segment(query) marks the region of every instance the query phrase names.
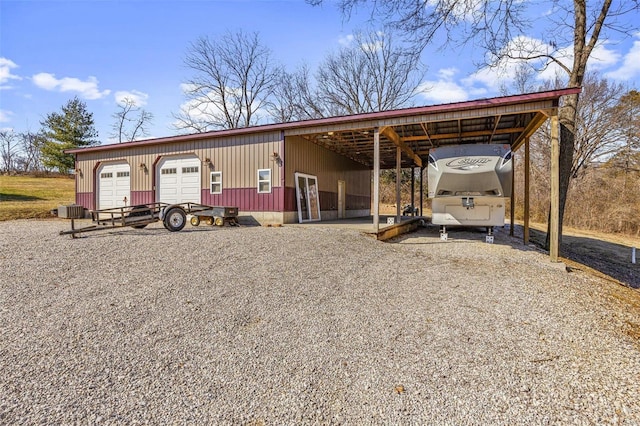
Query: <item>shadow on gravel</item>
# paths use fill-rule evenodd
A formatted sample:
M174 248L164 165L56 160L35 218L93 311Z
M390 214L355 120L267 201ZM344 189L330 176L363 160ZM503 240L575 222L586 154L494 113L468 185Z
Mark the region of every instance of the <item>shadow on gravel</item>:
M79 234L76 238L101 238L117 236L142 237L149 237L172 234L159 223L143 228L123 227L107 229L107 228ZM176 234L198 232L208 232L221 231L221 227L211 226L205 226L193 227L188 225L180 231L174 233ZM70 238L72 236L65 236Z
M632 247L605 241L594 238L563 235L559 254L563 257L582 264L611 277L630 287L637 289L640 288L640 264L631 262ZM532 229L530 231L531 241L541 247L545 244L546 233Z
M581 264L610 277L629 287L636 289L640 288L640 263L632 264L631 259L632 247L593 238L564 235L560 249L560 253L562 257ZM422 241L415 244L442 244L478 242L483 242L486 234L482 228L449 228L449 239L446 243L439 240L439 228L433 225L429 225L412 233L400 236L390 241L391 243L400 242L407 244L412 244L411 239L417 236L426 236L435 239L427 242ZM523 228L519 225L514 226L514 237L509 237L509 225L496 229L495 245L505 244L519 250L531 250L532 248L522 243ZM544 247L546 233L530 228L530 240L539 250ZM640 251L637 257L640 258Z

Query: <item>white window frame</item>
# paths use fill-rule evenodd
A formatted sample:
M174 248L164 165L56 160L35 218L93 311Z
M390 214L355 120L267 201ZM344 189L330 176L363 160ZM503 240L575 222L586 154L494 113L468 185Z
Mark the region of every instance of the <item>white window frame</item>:
M223 188L223 183L222 172L220 171L214 171L210 172L210 194L222 194ZM213 189L213 185L215 184L220 186L220 188L219 192L214 192ZM219 176L219 181L214 183L213 178L214 174L215 175Z
M257 172L257 192L260 193L271 193L272 191L272 170L270 169L258 169ZM269 174L268 180L260 178L260 173L262 172L268 172ZM261 184L262 183L268 183L268 191L262 191L260 190Z

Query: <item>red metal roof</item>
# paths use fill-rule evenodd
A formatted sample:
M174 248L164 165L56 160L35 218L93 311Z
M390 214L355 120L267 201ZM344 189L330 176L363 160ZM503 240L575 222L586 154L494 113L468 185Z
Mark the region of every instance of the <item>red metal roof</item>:
M471 110L475 109L480 110L500 106L529 103L539 101L557 100L562 96L580 93L581 88L568 88L557 90L490 98L444 104L416 107L394 110L308 120L292 122L261 125L241 128L151 139L67 150L66 153L83 153L123 149L142 146L198 140L265 132L292 130L306 128L311 129L316 127L373 121L438 113Z

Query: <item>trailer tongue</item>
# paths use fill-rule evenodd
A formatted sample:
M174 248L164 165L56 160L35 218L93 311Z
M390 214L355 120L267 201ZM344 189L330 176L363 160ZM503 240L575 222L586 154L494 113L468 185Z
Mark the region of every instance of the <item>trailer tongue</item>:
M237 225L238 207L217 207L193 203L170 204L158 202L131 206L90 211L93 225L75 229L75 219L84 218L84 209L80 206L60 206L58 210L58 217L71 219L71 230L65 231L60 231L60 235L71 235L75 238L77 234L124 227L143 228L154 222L161 221L167 230L174 232L182 230L187 222L187 214L192 215L191 224L197 226L200 222L200 218L207 217L206 223L213 225L222 226L226 223Z

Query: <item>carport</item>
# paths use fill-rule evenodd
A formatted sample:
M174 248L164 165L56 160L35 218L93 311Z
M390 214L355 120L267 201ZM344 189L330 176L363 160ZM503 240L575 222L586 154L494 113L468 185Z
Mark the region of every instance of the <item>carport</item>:
M285 124L284 136L296 135L369 167L373 170L373 232L380 230L380 210L379 177L381 169L396 169L396 222L401 221L400 192L400 169L405 168L419 168L421 190L423 171L427 164L429 149L448 145L494 143L509 144L514 153L524 146L525 177L524 212L524 241L529 242L529 172L530 154L529 139L541 125L550 119L551 135L550 256L552 262L558 261L559 223L559 139L558 107L562 96L579 93L581 89L571 88L549 91L462 102L340 117ZM424 203L420 190L420 207ZM513 207L510 218L513 224ZM512 193L512 206L515 199Z

